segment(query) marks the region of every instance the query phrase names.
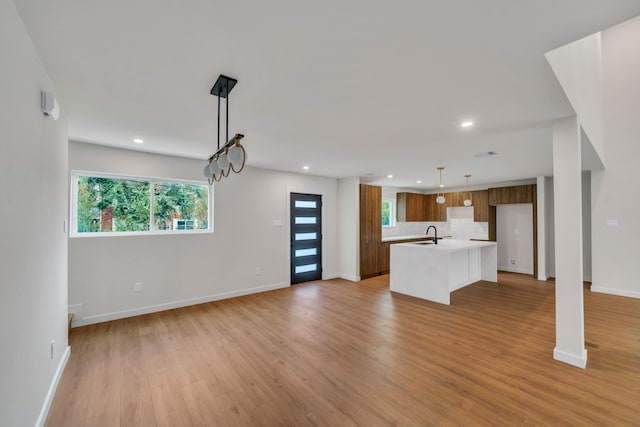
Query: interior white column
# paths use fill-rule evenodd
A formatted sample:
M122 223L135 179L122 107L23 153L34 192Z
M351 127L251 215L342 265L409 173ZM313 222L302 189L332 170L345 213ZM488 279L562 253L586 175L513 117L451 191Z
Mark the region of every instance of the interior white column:
M556 312L556 346L554 350L554 359L582 368L586 368L587 354L584 344L583 272L582 220L581 161L581 132L576 117L556 122L553 127L553 155L555 238Z

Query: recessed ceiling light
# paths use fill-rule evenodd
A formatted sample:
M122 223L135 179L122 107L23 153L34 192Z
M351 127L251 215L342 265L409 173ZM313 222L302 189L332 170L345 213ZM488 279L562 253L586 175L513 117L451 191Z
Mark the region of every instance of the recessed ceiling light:
M388 174L387 177L388 178L393 178L393 175L392 174Z
M423 182L421 180L417 180L416 182L417 184L421 184Z
M474 123L471 121L464 121L466 122L462 122L460 126L464 128L470 127L473 126Z
M304 166L303 167L304 170L309 170L309 166L306 165Z
M135 138L134 140L133 138L133 142L137 143L138 144L143 144L144 142L143 140L139 138Z

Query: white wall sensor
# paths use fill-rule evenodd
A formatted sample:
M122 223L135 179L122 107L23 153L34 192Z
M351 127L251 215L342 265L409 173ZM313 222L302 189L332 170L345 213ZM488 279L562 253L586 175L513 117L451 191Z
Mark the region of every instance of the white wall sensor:
M55 120L58 120L60 113L59 107L57 102L53 94L48 92L42 91L41 94L41 108L43 113L47 116L51 117Z

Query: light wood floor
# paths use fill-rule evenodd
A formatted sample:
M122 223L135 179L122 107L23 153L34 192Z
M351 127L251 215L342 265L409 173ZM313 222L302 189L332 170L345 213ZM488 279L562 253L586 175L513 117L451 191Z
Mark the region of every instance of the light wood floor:
M584 371L553 360L554 336L554 282L541 283L520 275L506 273L499 276L500 285L481 282L453 293L450 307L389 293L387 275L355 283L338 280L297 285L291 288L74 329L70 339L72 353L47 420L47 426L353 426L404 425L408 426L485 425L489 426L580 425L613 426L640 425L640 301L585 291L586 339L588 343L588 368Z

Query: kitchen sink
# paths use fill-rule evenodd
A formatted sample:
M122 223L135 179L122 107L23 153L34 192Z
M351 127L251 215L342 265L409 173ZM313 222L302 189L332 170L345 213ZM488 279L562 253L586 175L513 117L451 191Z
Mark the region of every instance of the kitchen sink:
M435 243L432 241L423 241L421 242L413 242L410 244L421 245L430 245Z

